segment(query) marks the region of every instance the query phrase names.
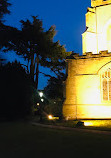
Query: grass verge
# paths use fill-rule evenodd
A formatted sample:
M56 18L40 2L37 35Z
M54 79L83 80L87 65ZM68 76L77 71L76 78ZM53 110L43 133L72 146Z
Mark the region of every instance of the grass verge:
M44 118L42 123L45 124L50 124L60 126L70 127L73 128L78 127L76 126L78 122L79 121L84 122L84 126L82 128L82 126L78 128L93 129L98 130L111 131L111 120L67 120L69 121L61 120L49 120L45 118ZM34 120L33 118L32 122L36 122L40 123L38 117L34 117Z

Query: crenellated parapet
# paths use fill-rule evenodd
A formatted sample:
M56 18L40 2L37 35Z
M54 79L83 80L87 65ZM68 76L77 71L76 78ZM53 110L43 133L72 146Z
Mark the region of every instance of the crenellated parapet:
M93 52L87 52L83 55L79 55L78 53L74 53L69 56L68 56L66 60L71 59L85 59L94 58L107 57L111 57L111 52L109 52L106 50L104 51L100 51L99 54L93 54Z
M106 5L111 3L111 0L91 0L91 5L92 7L96 7L102 5Z

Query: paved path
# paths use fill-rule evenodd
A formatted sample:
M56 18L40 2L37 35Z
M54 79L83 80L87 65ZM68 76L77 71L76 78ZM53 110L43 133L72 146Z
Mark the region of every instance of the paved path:
M106 131L96 130L88 129L76 128L66 127L62 126L50 125L43 124L32 122L31 123L32 125L36 125L37 126L49 128L56 129L67 130L74 131L85 132L86 134L86 132L90 133L103 134L107 135L111 135L111 131Z

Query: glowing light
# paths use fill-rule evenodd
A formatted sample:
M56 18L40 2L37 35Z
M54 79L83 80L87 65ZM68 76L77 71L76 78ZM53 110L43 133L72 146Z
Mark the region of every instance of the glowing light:
M44 99L41 99L41 102L44 102Z
M39 92L39 96L42 97L43 97L43 92Z
M91 122L84 122L84 126L93 126L93 123Z
M37 107L38 106L41 104L37 103Z
M48 119L51 120L59 120L59 117L55 117L51 115L48 115Z
M51 120L53 119L53 116L52 115L48 115L48 119Z
M84 126L88 126L99 127L104 127L111 126L111 120L83 120L84 122Z

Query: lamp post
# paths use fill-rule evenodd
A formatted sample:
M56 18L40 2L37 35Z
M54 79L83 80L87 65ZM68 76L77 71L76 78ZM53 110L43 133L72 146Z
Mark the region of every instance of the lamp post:
M43 119L42 118L42 109L43 111L42 106L40 103L40 121L41 123ZM39 92L39 94L41 102L44 102L44 99L42 98L43 96L43 92Z
M43 92L39 92L39 95L41 99L41 102L44 102L44 99L42 98L43 96Z

